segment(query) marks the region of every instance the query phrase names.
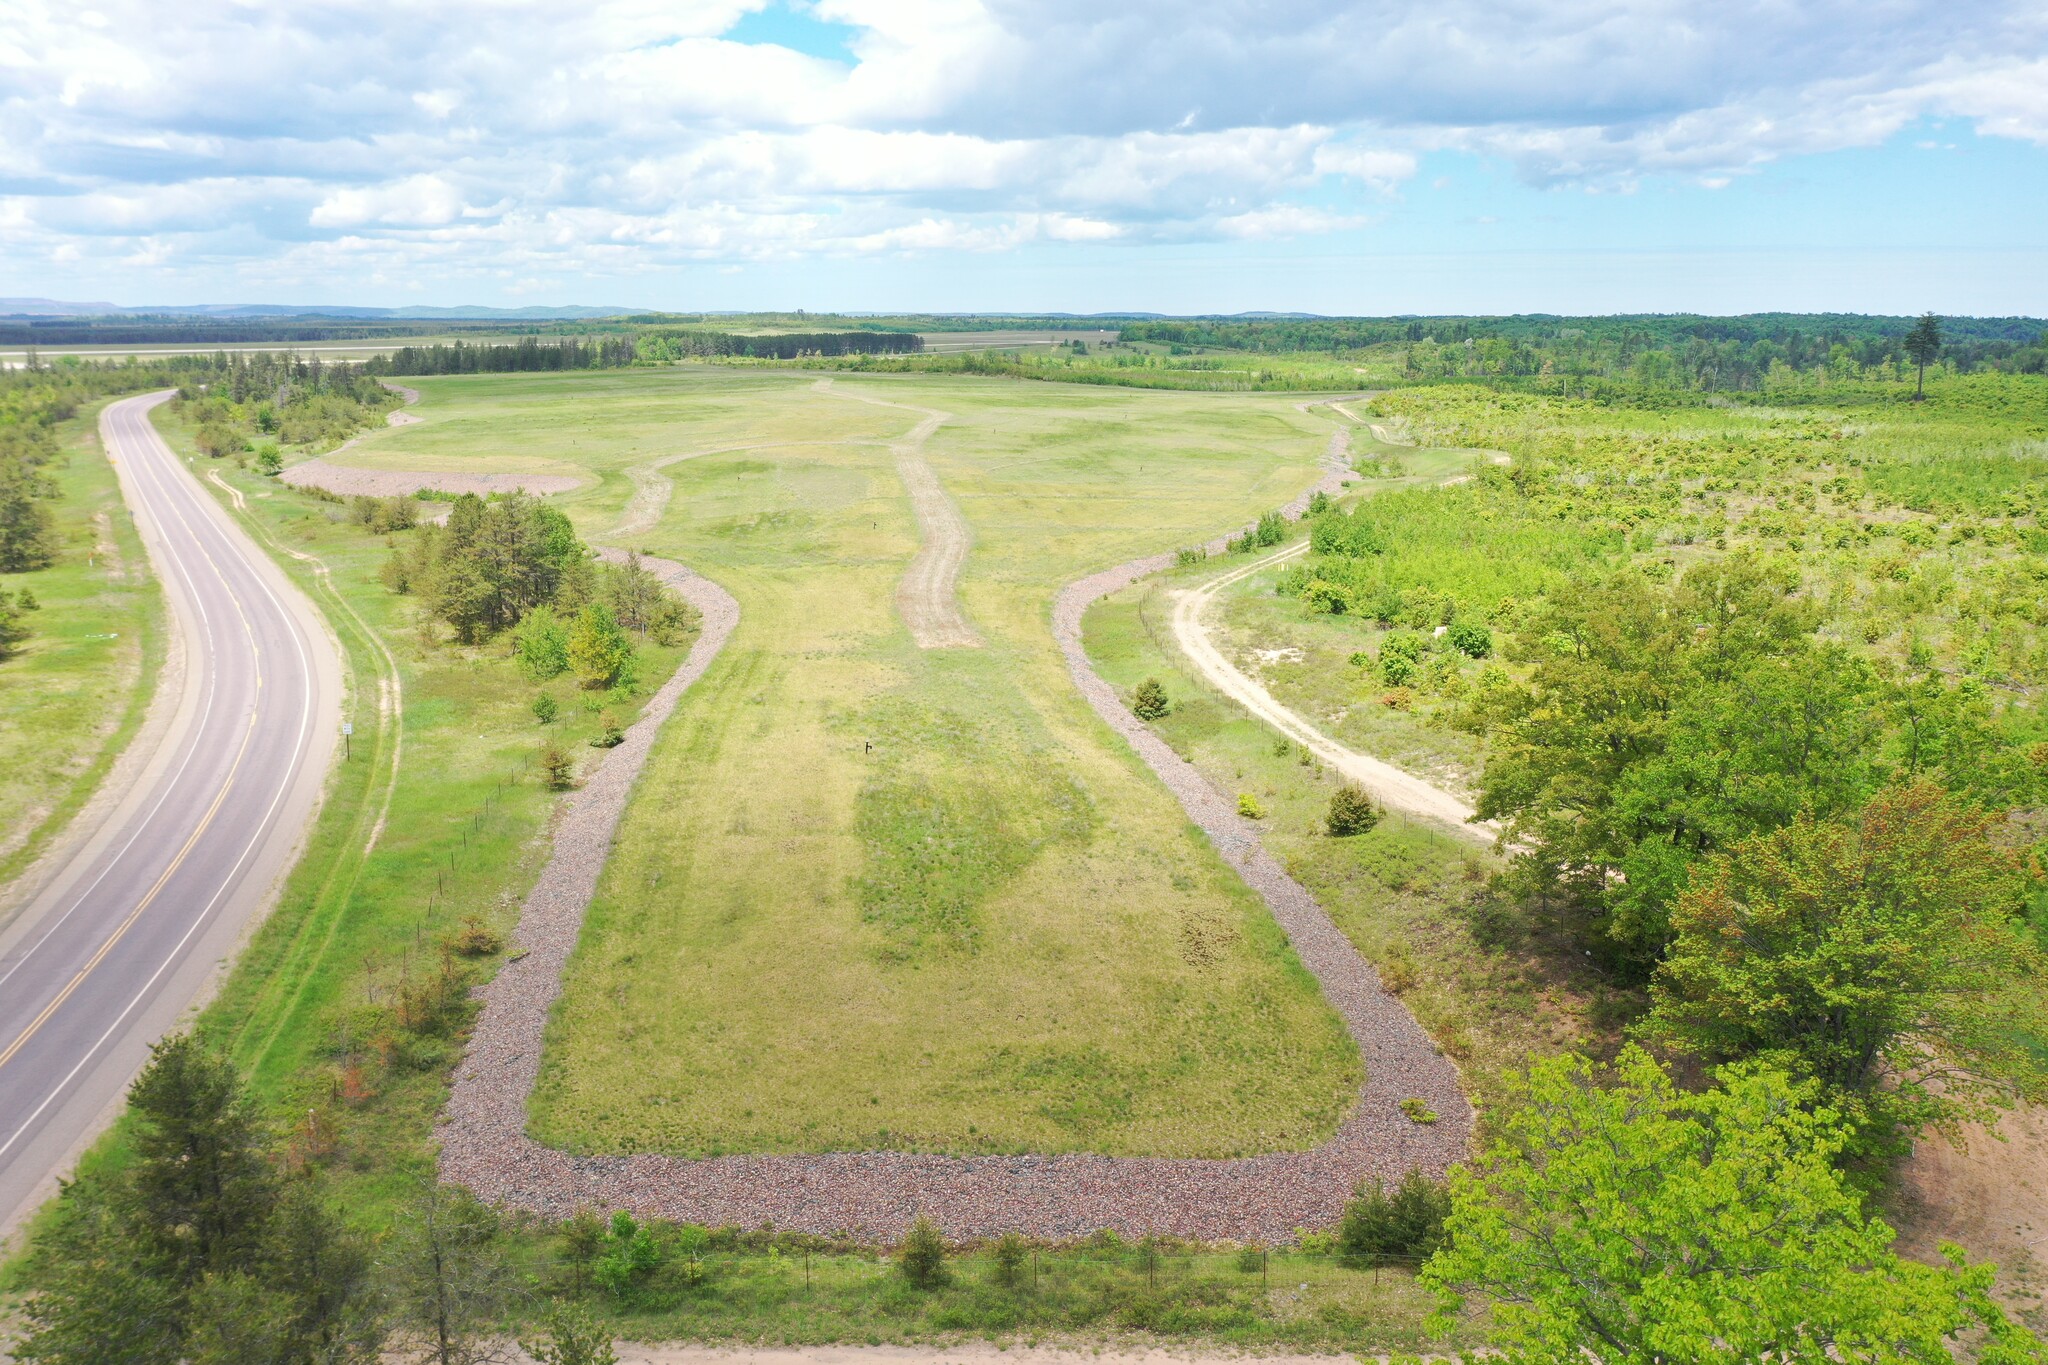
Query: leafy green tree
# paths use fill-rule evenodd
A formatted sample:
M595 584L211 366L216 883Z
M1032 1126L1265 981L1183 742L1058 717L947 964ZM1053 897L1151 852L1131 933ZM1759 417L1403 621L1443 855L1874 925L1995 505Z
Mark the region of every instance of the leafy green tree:
M1917 368L1915 401L1924 401L1924 376L1926 368L1937 358L1942 347L1940 323L1935 314L1928 312L1919 318L1903 340L1903 347Z
M943 1285L949 1276L946 1267L946 1247L942 1234L928 1215L919 1213L911 1225L899 1249L897 1258L899 1269L910 1283L920 1288L930 1289Z
M1785 828L1741 842L1707 862L1678 901L1671 952L1655 976L1645 1037L1716 1063L1762 1057L1827 1086L1834 1104L1903 1126L1988 1118L2001 1099L2048 1097L2048 1075L2027 1042L2048 1028L2039 1000L2048 958L2022 925L2032 883L2018 854L1998 843L1998 820L1922 781L1879 792L1853 821L1829 822L1802 815Z
M1133 694L1132 711L1140 720L1153 721L1164 717L1170 709L1170 702L1163 684L1156 678L1148 677L1140 683Z
M544 726L551 723L559 713L559 705L554 696L544 691L536 694L531 704L531 709L537 721Z
M558 676L569 669L569 631L551 607L543 605L531 609L521 621L514 635L514 654L522 671L531 681L544 682Z
M649 1228L638 1223L628 1211L620 1210L613 1214L604 1239L604 1249L594 1265L593 1272L597 1281L616 1297L622 1299L659 1267L662 1256Z
M589 691L628 685L631 679L636 655L631 639L619 625L608 605L594 601L582 610L569 634L568 655L581 685Z
M1494 1343L1516 1365L1570 1365L1732 1360L1948 1362L1962 1333L1986 1331L1994 1360L2039 1360L2039 1343L1991 1302L1992 1267L1967 1265L1953 1247L1938 1268L1904 1260L1891 1251L1892 1229L1868 1217L1833 1163L1846 1139L1839 1118L1781 1071L1759 1067L1729 1069L1703 1094L1682 1093L1648 1055L1631 1046L1606 1077L1581 1057L1540 1062L1528 1074L1526 1103L1504 1117L1504 1133L1477 1170L1454 1170L1448 1244L1425 1268L1421 1280L1440 1294L1447 1314L1469 1295L1491 1305Z

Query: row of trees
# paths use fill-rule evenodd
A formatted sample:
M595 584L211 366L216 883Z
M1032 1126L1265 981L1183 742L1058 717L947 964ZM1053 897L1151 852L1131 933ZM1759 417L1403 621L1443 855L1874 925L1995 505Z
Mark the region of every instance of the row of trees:
M1945 334L1951 360L1963 372L1984 368L2039 374L2048 366L2048 333L2039 319L1910 318L1831 315L1768 314L1729 318L1668 316L1334 319L1137 321L1124 326L1121 339L1268 353L1335 352L1401 345L1411 374L1421 378L1471 377L1524 378L1555 374L1635 380L1705 390L1757 390L1775 368L1848 377L1888 369L1900 372L1923 363L1914 344L1915 333L1932 321Z
M922 353L924 341L918 333L869 331L743 334L695 330L663 330L640 333L635 342L639 359L659 364L694 357L738 357L784 359L857 355L896 355Z
M491 373L567 371L622 367L635 363L634 341L631 336L601 336L588 339L544 340L530 335L512 343L474 343L458 340L452 344L408 345L363 363L365 372L379 376L419 376Z

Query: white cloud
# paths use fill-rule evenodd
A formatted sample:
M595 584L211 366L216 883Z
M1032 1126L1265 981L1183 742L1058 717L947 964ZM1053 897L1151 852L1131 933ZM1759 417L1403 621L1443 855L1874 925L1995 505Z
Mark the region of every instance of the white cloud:
M778 21L848 26L850 61L733 39L733 24L772 0L614 0L568 8L546 0L453 0L396 14L372 0L303 0L292 8L192 0L171 26L144 0L107 0L88 12L55 0L10 0L0 43L0 246L24 259L223 259L247 263L252 278L351 259L404 281L422 270L482 270L508 282L586 266L653 271L674 262L770 260L809 253L992 251L1020 246L1305 236L1361 228L1437 148L1505 157L1532 183L1625 190L1658 175L1713 188L1783 157L1876 143L1928 115L1967 120L1980 133L2048 145L2048 13L2034 0L1805 0L1546 0L1122 0L781 0Z

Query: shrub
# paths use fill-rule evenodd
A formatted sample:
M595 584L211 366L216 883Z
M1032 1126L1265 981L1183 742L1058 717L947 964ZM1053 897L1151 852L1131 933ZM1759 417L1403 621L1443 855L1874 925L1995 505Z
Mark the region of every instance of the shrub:
M0 661L13 657L30 637L31 631L23 616L34 601L24 592L21 596L0 590Z
M1348 610L1349 596L1344 588L1319 578L1312 580L1301 589L1300 598L1311 612L1322 614L1342 614Z
M567 656L585 689L602 690L623 685L631 679L635 654L634 646L608 605L594 601L583 609L567 639Z
M1176 563L1181 566L1185 566L1204 562L1208 557L1207 547L1199 546L1179 548L1176 553Z
M1483 624L1458 620L1450 625L1447 632L1447 638L1452 647L1471 658L1482 659L1489 657L1492 651L1493 644L1490 630Z
M898 1265L907 1280L919 1288L935 1288L945 1283L948 1277L945 1265L946 1249L943 1237L929 1216L920 1213L912 1223L898 1252Z
M1319 488L1311 496L1306 509L1306 514L1311 517L1319 515L1328 510L1331 504L1328 494Z
M1132 706L1133 714L1142 720L1151 721L1164 717L1170 709L1169 699L1162 683L1157 678L1148 678L1139 684L1134 694Z
M1380 812L1370 797L1359 787L1347 784L1338 788L1331 796L1326 817L1326 830L1331 837L1348 837L1366 833L1375 827L1380 817Z
M615 747L623 741L623 729L615 713L607 709L600 714L597 732L590 737L589 744L593 747L606 748Z
M551 608L541 605L528 612L515 631L514 654L523 673L533 682L547 681L567 671L570 665L569 632Z
M587 1311L577 1306L557 1303L547 1314L547 1335L546 1339L521 1341L521 1347L539 1365L619 1365L610 1331L601 1327Z
M1250 1242L1241 1247L1236 1257L1236 1268L1243 1273L1255 1273L1265 1268L1266 1250L1262 1243Z
M1406 711L1412 708L1414 700L1413 690L1405 686L1395 686L1382 695L1380 699L1382 704L1390 709Z
M1018 1232L1004 1233L995 1243L992 1249L995 1266L995 1276L998 1282L1006 1286L1015 1286L1022 1280L1024 1267L1029 1256L1030 1246Z
M1444 1222L1452 1207L1448 1188L1411 1169L1391 1193L1377 1177L1360 1187L1344 1211L1337 1235L1339 1255L1345 1263L1354 1266L1379 1264L1392 1259L1423 1259L1434 1253L1444 1242Z
M550 743L543 747L540 753L540 760L546 785L552 790L561 791L569 789L574 783L574 764L566 752L557 745Z
M272 445L258 452L256 462L259 472L268 476L275 476L281 473L283 468L283 461L280 451Z
M1237 800L1237 813L1247 819L1256 820L1264 818L1266 811L1252 793L1239 793Z
M648 1228L639 1224L628 1212L621 1210L614 1213L604 1241L604 1250L593 1267L593 1274L597 1281L616 1297L623 1298L641 1281L659 1267L662 1255Z
M1417 1097L1409 1097L1400 1101L1399 1107L1405 1116L1415 1123L1422 1125L1434 1124L1438 1119L1436 1112L1428 1106L1426 1102Z
M559 707L555 698L546 691L536 694L531 706L532 712L539 723L543 725L551 723L559 714Z
M479 917L472 915L464 918L459 927L446 938L445 943L449 951L465 957L487 956L498 952L502 947L502 937L482 922Z

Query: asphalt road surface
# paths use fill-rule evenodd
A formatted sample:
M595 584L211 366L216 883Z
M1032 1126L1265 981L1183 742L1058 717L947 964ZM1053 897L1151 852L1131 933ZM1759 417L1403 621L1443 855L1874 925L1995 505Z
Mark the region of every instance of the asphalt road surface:
M152 394L113 403L102 416L101 433L171 606L173 663L156 703L168 716L146 728L153 749L125 765L133 780L102 803L90 826L74 829L46 882L0 934L0 1236L31 1214L118 1107L126 1087L156 1041L202 995L271 897L305 835L338 741L341 684L338 654L312 605L210 496L152 428L147 412L170 395Z

